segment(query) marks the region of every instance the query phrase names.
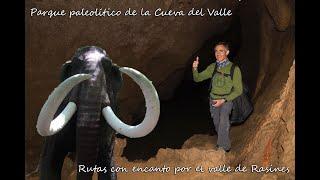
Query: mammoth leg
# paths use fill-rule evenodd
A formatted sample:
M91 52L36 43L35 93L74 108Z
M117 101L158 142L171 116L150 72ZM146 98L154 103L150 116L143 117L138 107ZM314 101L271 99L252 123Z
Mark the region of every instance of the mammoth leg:
M65 157L67 153L66 149L62 147L57 137L56 136L46 137L44 148L43 151L41 158L40 167L40 180L61 180L61 172L64 160Z
M61 180L61 172L64 161L65 158L68 153L74 151L75 147L75 141L74 143L75 133L75 118L77 117L73 117L67 125L58 133L54 135L46 137L44 147L41 155L40 166L39 168L40 172L40 180ZM60 113L61 109L62 108L60 108L56 114Z
M111 167L115 167L114 159L113 158L113 154L115 142L115 131L108 125L107 125L105 121L102 121L102 123L105 123L102 129L106 129L101 133L105 134L101 137L101 140L99 144L98 162L97 163L99 167L106 168L107 172L102 172L98 173L98 180L115 180L117 179L117 175L116 172L111 172Z

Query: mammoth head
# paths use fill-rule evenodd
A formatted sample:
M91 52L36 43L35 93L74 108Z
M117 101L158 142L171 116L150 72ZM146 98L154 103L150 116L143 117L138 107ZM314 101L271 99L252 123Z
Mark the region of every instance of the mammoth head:
M111 60L103 49L93 46L90 46L78 49L71 61L66 62L63 66L61 76L61 83L54 90L48 98L41 110L38 119L36 127L39 134L43 136L49 136L57 133L65 126L77 110L77 102L73 98L69 98L69 102L61 113L54 118L55 113L62 102L70 92L72 92L83 83L97 83L96 86L102 86L102 90L106 84L105 80L109 80L111 88L115 95L121 87L122 79L122 73L126 74L134 80L139 86L144 94L146 105L146 112L144 120L139 124L135 126L131 126L126 124L115 115L110 105L106 105L102 110L103 117L112 128L119 133L131 138L135 138L142 137L150 133L156 125L159 118L160 110L160 104L157 92L152 83L148 78L138 71L128 67L122 67L120 68L112 63ZM101 84L97 79L102 80Z

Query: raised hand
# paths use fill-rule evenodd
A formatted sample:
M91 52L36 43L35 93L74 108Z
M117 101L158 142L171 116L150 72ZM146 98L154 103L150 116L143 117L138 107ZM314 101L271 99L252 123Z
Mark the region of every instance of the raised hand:
M199 64L199 57L197 56L195 61L193 62L192 67L193 69L197 69L197 68Z

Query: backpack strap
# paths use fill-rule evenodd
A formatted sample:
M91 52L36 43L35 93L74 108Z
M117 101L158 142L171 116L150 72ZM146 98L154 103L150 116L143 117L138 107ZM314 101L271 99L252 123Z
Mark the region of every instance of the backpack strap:
M233 76L235 68L236 66L238 66L233 63L231 67L230 74L231 80L233 80Z
M212 86L212 80L213 76L217 73L219 73L217 70L217 65L215 62L215 67L213 72L212 75L208 91L210 92L208 93L210 93ZM233 78L235 67L237 67L237 65L233 63L232 64L230 71L230 76L232 81L233 79ZM224 74L225 76L229 76L229 74Z
M210 82L209 89L208 88L209 93L210 93L212 86L212 80L213 76L217 73L217 63L215 63L215 65L212 75Z

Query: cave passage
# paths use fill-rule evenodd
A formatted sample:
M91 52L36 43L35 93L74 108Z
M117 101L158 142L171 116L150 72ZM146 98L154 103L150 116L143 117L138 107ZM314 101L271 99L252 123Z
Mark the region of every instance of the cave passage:
M124 149L123 154L129 161L138 160L147 160L155 155L160 148L165 148L180 149L185 141L192 136L196 134L203 134L214 135L216 134L211 116L209 110L208 90L210 79L197 83L195 83L192 76L191 65L195 57L199 55L199 72L203 71L208 65L215 61L214 53L213 49L215 44L220 41L225 41L229 43L230 49L229 59L233 62L237 57L238 52L241 47L241 27L239 18L234 18L228 30L222 34L218 35L214 35L203 44L195 54L193 54L185 68L185 72L184 77L176 89L173 97L167 101L161 101L161 109L159 122L154 130L150 134L145 137L136 139L127 139L127 145ZM235 63L241 66L239 62Z
M200 83L203 85L197 85L193 82L185 79L177 89L173 98L168 101L161 101L161 107L160 118L156 127L150 134L143 138L131 139L127 139L127 145L124 149L123 154L129 161L140 159L146 160L156 155L159 148L167 148L180 149L184 142L194 134L215 134L213 123L210 116L207 94L207 87L208 83L206 82ZM148 151L144 150L148 149Z

